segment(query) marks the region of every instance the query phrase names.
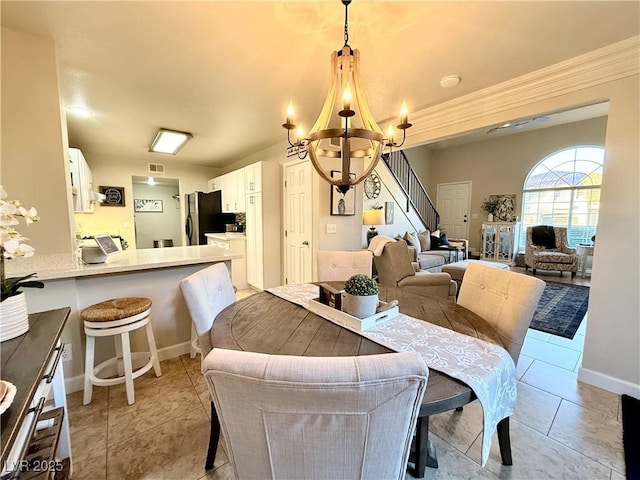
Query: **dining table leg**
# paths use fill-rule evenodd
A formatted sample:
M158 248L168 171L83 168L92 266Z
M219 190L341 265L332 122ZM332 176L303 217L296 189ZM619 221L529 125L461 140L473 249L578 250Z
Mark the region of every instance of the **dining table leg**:
M430 440L428 436L429 417L426 416L418 418L416 426L415 445L414 443L415 449L413 453L414 466L414 470L412 473L415 478L424 478L426 467L438 468L438 464L435 447Z
M205 464L205 469L208 470L212 469L214 465L220 434L220 425L215 406L213 402L211 402L211 420L210 435L209 442L208 451Z

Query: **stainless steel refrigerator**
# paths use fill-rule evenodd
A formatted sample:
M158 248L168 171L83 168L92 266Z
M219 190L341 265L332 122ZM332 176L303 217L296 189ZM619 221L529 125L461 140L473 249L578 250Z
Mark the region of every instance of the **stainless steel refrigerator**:
M225 232L225 223L233 223L235 215L222 213L222 206L221 191L208 192L210 193L197 192L186 194L186 210L185 229L188 245L203 245L207 244L207 239L205 233Z

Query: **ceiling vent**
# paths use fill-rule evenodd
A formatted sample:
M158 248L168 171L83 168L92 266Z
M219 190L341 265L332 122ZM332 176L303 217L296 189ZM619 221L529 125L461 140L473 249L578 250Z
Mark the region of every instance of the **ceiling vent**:
M150 163L148 165L148 172L151 173L159 173L164 174L165 172L165 166L164 164Z

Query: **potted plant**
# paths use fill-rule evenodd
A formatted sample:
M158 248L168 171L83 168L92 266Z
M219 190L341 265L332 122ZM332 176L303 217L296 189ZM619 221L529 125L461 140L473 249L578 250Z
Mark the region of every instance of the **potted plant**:
M481 209L485 211L488 215L488 221L493 221L493 217L497 211L499 206L499 202L498 198L494 196L484 200L481 205Z
M343 310L349 314L359 318L365 318L375 314L378 304L378 285L374 279L364 274L356 274L348 279L345 284L343 303Z
M19 288L26 287L44 288L44 284L40 281L30 280L36 273L21 277L11 278L5 278L5 259L28 257L34 255L35 249L23 242L28 239L20 235L14 227L19 224L19 217L23 218L27 226L39 220L36 209L32 207L28 209L22 206L18 200L6 201L7 193L0 185L0 289L1 293L0 304L0 341L5 341L23 334L29 329L25 294Z

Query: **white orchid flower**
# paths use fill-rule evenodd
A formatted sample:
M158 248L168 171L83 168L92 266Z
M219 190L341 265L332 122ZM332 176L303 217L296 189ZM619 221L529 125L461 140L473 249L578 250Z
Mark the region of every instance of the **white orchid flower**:
M18 207L18 211L19 211L21 216L23 216L27 225L36 222L40 219L35 208L36 207L32 207L28 210L22 206Z
M30 246L20 242L19 240L14 238L3 243L3 247L5 251L4 256L9 259L16 257L30 257L34 255L35 249Z
M22 236L19 232L12 228L8 227L0 230L0 243L4 244L3 243L7 241L12 239L16 239L21 242L29 239Z

